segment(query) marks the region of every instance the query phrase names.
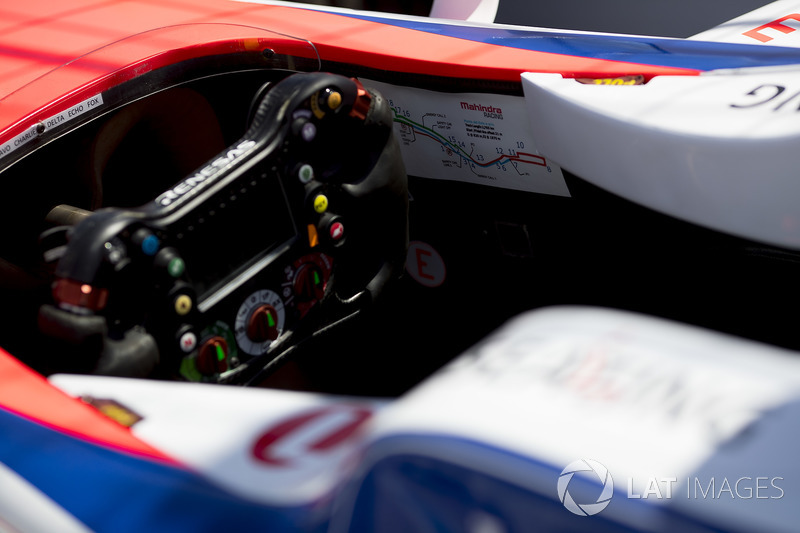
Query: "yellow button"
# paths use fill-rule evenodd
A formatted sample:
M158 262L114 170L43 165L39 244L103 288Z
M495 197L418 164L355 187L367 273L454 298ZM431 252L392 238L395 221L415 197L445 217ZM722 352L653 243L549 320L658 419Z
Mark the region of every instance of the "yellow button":
M193 302L190 296L183 294L177 297L174 302L175 312L179 315L183 316L188 314L192 310Z
M328 206L328 200L326 196L322 194L315 196L313 205L314 209L317 213L323 213L327 210Z
M337 109L341 105L342 101L342 97L340 93L336 91L332 91L328 96L327 103L328 107L332 110Z

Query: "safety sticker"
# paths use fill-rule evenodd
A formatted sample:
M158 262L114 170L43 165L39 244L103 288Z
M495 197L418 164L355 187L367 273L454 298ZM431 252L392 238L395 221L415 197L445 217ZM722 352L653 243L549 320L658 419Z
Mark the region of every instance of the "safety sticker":
M440 254L430 245L424 242L418 241L414 241L409 244L406 263L406 270L414 280L426 287L432 288L437 287L443 284L446 278L446 266Z

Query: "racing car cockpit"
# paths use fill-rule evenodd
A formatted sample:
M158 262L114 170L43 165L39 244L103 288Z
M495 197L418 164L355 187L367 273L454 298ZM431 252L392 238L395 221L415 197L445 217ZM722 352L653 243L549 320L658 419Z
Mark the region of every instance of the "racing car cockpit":
M0 150L0 169L5 205L0 215L1 346L43 374L72 372L284 387L381 396L400 394L519 312L551 304L592 304L644 312L791 347L798 344L790 324L795 320L773 304L777 292L790 299L796 254L681 222L608 193L538 155L512 127L501 132L487 118L512 117L523 104L521 84L387 71L320 59L312 43L259 29L222 24L169 27L130 37L59 67L4 98L6 108L37 109L12 124L9 140ZM452 135L454 119L431 110L418 120L402 107L400 100L426 99L435 110L445 101L483 118L462 118L470 139L498 141L494 159ZM401 156L401 147L430 139L442 154L434 166ZM64 85L75 86L75 77L87 81L67 96L55 97ZM469 181L447 178L454 170L470 174Z
M317 56L308 43L282 37L278 40L299 55L280 54L257 39L230 39L243 28L211 26L225 40L188 51L189 59L161 57L166 64L118 84L131 67L120 69L93 95L35 123L11 142L3 163L8 205L3 214L2 257L4 346L47 375L54 371L248 384L301 344L360 314L402 270L407 246L407 178L392 130L392 116L386 101L355 78L321 72L303 73L302 69L320 70ZM186 37L198 28L168 28L120 42L61 69L77 68L145 42ZM39 80L19 92L32 92Z

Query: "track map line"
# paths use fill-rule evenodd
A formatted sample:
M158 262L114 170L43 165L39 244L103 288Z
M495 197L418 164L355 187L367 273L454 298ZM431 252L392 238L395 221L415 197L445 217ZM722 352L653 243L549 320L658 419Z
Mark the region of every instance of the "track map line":
M458 145L456 140L448 139L423 125L402 117L399 113L398 109L393 107L394 119L395 123L404 124L413 129L418 133L426 136L459 153L464 159L473 164L480 167L489 167L493 165L503 165L510 162L517 162L528 163L547 167L548 165L545 158L531 153L513 150L507 155L503 154L492 160L483 162L472 157L472 155L465 152L462 146Z

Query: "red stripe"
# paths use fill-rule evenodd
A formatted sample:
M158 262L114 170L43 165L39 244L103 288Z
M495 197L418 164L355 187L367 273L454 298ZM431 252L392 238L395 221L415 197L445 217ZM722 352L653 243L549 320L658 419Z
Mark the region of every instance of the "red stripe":
M62 433L102 446L143 457L168 463L176 466L181 464L173 458L135 437L128 428L121 426L81 400L70 396L50 384L45 378L0 349L0 407L8 411Z

